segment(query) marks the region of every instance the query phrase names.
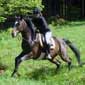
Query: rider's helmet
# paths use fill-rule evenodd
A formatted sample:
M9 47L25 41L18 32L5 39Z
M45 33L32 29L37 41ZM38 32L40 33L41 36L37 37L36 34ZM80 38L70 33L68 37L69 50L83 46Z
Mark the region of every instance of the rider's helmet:
M36 14L41 14L41 10L40 9L36 7L35 9L34 7L33 14L38 15Z

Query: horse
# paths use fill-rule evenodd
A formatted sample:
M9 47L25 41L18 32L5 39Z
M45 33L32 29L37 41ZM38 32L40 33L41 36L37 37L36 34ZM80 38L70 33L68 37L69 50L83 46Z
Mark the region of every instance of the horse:
M19 18L15 20L14 27L13 26L12 32L11 34L13 38L16 37L20 32L22 37L22 41L21 48L22 46L22 51L15 59L15 67L13 72L11 76L14 76L15 72L16 74L18 70L18 68L21 62L25 60L32 59L36 60L37 59L48 60L57 66L57 70L58 68L59 70L60 64L61 63L56 57L58 54L62 60L66 62L67 62L69 70L70 68L71 70L71 60L69 56L68 55L67 50L67 46L71 48L71 49L74 53L77 59L79 65L82 66L82 64L80 58L80 53L78 49L77 50L76 46L74 46L72 42L67 39L63 39L54 37L51 38L53 39L55 44L54 48L50 48L50 54L52 58L53 59L49 59L45 56L47 56L45 49L45 46L42 46L40 43L39 36L36 40L35 38L34 44L32 44L31 36L32 34L30 33L32 33L29 27L29 17L28 19L26 18ZM40 33L36 33L36 37L37 35L38 34Z

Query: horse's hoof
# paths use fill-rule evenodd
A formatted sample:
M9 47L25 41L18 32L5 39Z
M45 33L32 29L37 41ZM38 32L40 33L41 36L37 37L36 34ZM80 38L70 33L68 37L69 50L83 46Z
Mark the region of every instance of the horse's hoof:
M57 68L58 70L60 67L60 65L58 65Z
M72 68L72 65L70 66L68 66L68 67L69 72Z
M70 72L71 68L71 67L69 67L68 69Z
M12 77L20 77L20 74L18 73L14 74L13 72L11 76Z
M14 75L11 75L11 77L14 77Z
M70 71L72 67L71 64L71 62L69 62L68 65L68 70Z
M15 75L12 73L11 76L12 77Z
M78 64L80 65L78 66L83 67L84 64L85 66L85 62L82 62Z
M17 75L19 78L21 76L18 72Z
M56 71L57 70L59 70L60 69L60 65L57 65Z
M79 67L82 67L82 64L80 64Z

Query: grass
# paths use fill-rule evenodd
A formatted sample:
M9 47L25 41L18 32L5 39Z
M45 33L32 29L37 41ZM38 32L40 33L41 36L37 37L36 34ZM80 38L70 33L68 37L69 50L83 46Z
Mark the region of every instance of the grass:
M14 67L14 60L15 58L21 51L22 50L20 45L21 41L18 37L14 39L12 38L10 33L11 29L6 30L8 31L1 31L0 34L0 68L5 68L4 71L0 71L0 85L36 85L34 84L39 85L85 85L85 66L81 67L78 67L77 64L77 62L73 53L69 50L69 56L72 57L72 62L75 66L76 65L75 67L70 70L72 71L68 71L66 64L62 60L62 64L60 70L61 71L56 71L56 66L47 61L37 60L36 61L32 60L26 61L22 63L21 64L18 71L21 75L22 76L12 78L10 77ZM50 25L50 27L52 30L54 36L66 38L70 40L75 44L76 44L79 49L81 53L81 60L84 61L85 61L85 56L84 58L85 50L85 44L84 46L85 40L85 27L84 22L72 22L72 23L67 25L61 26L54 26Z

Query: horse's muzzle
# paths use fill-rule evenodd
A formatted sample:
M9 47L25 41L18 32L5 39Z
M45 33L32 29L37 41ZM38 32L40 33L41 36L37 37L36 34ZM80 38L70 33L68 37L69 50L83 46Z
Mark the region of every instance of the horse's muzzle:
M18 31L13 29L11 34L13 38L17 36L18 32Z

